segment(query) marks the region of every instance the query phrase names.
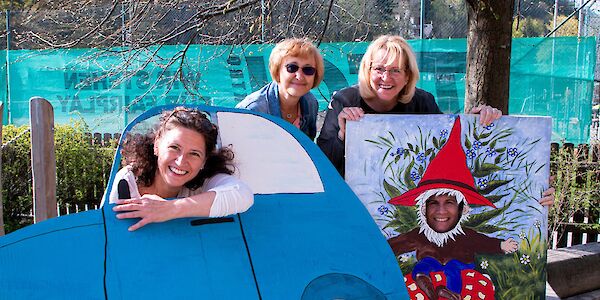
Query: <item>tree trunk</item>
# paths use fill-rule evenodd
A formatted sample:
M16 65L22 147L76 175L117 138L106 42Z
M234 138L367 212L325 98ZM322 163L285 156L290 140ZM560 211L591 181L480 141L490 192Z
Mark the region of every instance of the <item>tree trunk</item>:
M502 110L503 114L508 114L511 42L512 34L512 21L514 6L514 0L467 0L468 27L467 44L466 86L465 93L465 112L469 112L471 108L480 104L486 104Z

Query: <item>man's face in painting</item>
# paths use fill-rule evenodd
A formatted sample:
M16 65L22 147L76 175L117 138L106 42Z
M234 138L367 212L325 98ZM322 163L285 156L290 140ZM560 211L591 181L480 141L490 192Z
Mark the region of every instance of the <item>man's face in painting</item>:
M458 223L461 217L464 204L463 203L459 204L454 196L447 195L441 194L443 195L435 195L429 198L426 202L426 216L427 224L434 230L439 233L444 233L453 229Z

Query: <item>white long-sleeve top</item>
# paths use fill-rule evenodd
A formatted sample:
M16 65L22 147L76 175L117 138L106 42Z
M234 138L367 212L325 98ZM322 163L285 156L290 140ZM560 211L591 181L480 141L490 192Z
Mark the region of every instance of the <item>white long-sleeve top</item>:
M177 197L178 198L191 197L200 193L212 191L216 194L211 207L209 217L219 217L243 212L249 209L253 205L254 199L254 195L249 187L235 176L220 173L206 179L201 187L193 190L183 186ZM128 184L131 198L137 198L141 197L136 181L135 175L133 173L130 166L126 166L116 174L110 194L109 202L114 203L118 198L118 183L124 178Z

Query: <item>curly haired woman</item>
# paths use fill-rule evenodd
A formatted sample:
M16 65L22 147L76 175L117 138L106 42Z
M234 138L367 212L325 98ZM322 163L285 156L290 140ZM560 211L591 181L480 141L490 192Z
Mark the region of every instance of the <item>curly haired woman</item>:
M118 204L113 208L119 219L136 218L141 219L129 228L130 232L150 223L161 222L177 218L200 216L211 217L218 217L246 211L253 203L253 194L249 187L234 176L232 168L233 152L227 148L216 149L218 131L217 126L210 122L203 112L193 109L179 107L171 111L166 111L161 115L158 127L146 134L130 134L124 141L122 152L126 165L117 174L114 185L110 193L110 202ZM177 198L170 201L164 199Z

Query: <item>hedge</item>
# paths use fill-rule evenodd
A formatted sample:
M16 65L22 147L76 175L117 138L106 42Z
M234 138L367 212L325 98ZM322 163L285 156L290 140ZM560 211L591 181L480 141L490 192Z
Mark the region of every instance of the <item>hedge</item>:
M87 204L90 208L100 203L109 175L117 143L117 139L112 139L107 142L97 143L88 133L88 129L84 123L73 121L70 125L55 125L55 140L57 183L57 201L63 215L66 209L66 204L72 207L76 205L83 207ZM5 232L10 232L32 223L32 187L30 141L29 126L16 127L12 125L4 125L3 130L2 169L2 195L4 207Z

